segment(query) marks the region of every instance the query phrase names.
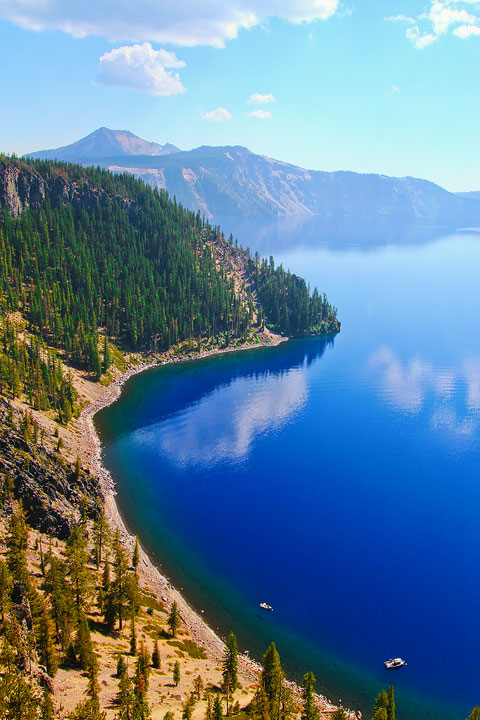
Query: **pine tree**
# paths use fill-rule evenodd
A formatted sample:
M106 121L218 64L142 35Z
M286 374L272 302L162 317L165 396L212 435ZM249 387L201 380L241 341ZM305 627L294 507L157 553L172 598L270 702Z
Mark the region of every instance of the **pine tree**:
M117 533L114 543L114 566L115 576L110 588L109 595L115 609L115 613L118 618L119 624L119 629L122 630L126 610L129 600L131 589L129 585L128 567L127 556L120 542L119 534Z
M279 720L280 716L282 696L282 690L284 674L280 661L279 654L273 641L265 653L263 660L263 670L261 680L261 686L265 692L269 702L269 711L271 720Z
M168 620L168 623L172 637L175 638L180 624L180 616L177 605L176 601L174 601L171 610Z
M316 679L312 672L307 672L304 676L303 702L304 708L302 718L302 720L318 720L319 714L318 709L314 701L314 687Z
M158 643L158 640L155 640L154 647L152 654L152 667L156 669L160 669L161 667L161 660Z
M230 707L232 698L233 690L233 683L231 678L228 672L223 674L222 691L225 697L226 707L226 716L230 715Z
M229 634L226 645L225 653L223 661L223 671L224 683L227 675L228 675L231 689L233 693L238 686L238 647L235 635L232 630Z
M107 372L111 364L109 345L108 340L106 334L104 338L103 357L103 373Z
M22 582L26 584L29 578L27 567L27 557L26 555L28 543L28 528L23 507L19 505L17 512L11 515L8 525L8 530L6 539L8 568L14 580Z
M173 672L173 682L176 687L179 683L181 678L180 673L180 666L178 660L177 660L174 665Z
M388 704L387 711L387 716L388 720L395 720L395 714L396 708L394 694L394 688L392 684L387 691Z
M77 635L76 640L76 653L80 667L84 670L88 670L92 663L93 648L90 633L90 631L87 618L82 613L79 618Z
M39 542L39 548L40 564L40 568L42 576L45 577L45 561L43 552L42 539L40 535Z
M107 599L110 588L110 568L108 560L108 557L105 557L104 567L103 568L101 581L98 588L97 593L97 605L100 613L105 615L106 605ZM113 629L114 619L112 625L110 629ZM98 557L97 552L95 557Z
M1 618L2 624L4 621L5 611L8 607L10 595L11 590L13 585L11 576L5 563L0 558L0 608Z
M97 660L93 652L91 651L89 663L87 669L88 679L88 683L86 691L86 694L90 702L94 717L100 715L100 703L99 699L100 687L98 681L98 667Z
M87 541L83 530L80 525L76 525L72 530L70 535L67 540L65 549L67 565L68 576L71 582L75 598L75 603L78 614L86 607L88 598L91 590L91 575L87 566L88 562Z
M136 633L135 613L132 611L131 618L131 623L130 646L130 654L135 656L137 648Z
M134 720L134 713L135 697L132 682L128 675L127 669L125 665L124 671L121 673L119 681L119 689L116 698L116 702L119 708L118 720Z
M388 720L388 713L389 701L388 696L385 690L382 690L379 694L375 702L373 720Z
M39 634L38 650L41 663L45 666L48 674L52 677L54 677L57 671L58 667L57 657L52 635L51 621L46 608L44 608L41 616Z
M470 715L469 714L468 720L479 720L480 716L480 706L475 706L477 707L474 707Z
M134 684L134 693L135 697L134 712L134 716L136 720L147 720L150 716L149 706L147 700L149 665L148 654L142 641L142 643L137 661Z
M132 566L136 574L137 571L139 559L139 549L138 536L135 536L135 541L133 553L132 558Z
M213 707L213 720L223 720L223 714L221 702L220 697L217 695L214 700Z
M73 631L76 613L75 602L73 591L69 583L65 581L67 573L66 563L54 556L50 548L48 555L48 564L45 576L45 589L50 601L51 607L51 613L55 626L56 639L61 645L64 652L70 643L71 635Z
M127 671L127 666L124 658L122 654L119 654L117 660L116 675L119 679L121 677L123 673Z
M194 683L195 693L197 697L198 700L200 700L203 690L204 686L202 678L199 674L195 679Z

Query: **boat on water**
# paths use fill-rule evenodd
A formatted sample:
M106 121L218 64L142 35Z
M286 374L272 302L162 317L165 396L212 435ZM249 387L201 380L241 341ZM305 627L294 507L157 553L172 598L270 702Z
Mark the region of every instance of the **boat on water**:
M261 608L266 611L273 611L273 607L268 604L264 602L263 602L261 603L260 604L260 608Z
M386 669L393 669L408 665L407 664L406 661L401 658L393 658L395 659L390 659L384 662L384 665Z

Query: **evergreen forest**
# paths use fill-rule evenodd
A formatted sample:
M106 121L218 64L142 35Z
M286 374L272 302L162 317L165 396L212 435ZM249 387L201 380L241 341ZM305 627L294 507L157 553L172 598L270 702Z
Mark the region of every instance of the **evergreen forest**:
M226 337L244 340L257 321L288 336L337 331L339 327L335 309L315 290L311 295L304 280L267 261L229 245L218 228L213 227L196 214L171 201L165 193L152 188L128 174L115 175L105 170L40 160L27 160L1 155L0 178L13 171L19 186L35 182L45 190L42 198L14 216L6 207L0 208L0 303L3 316L19 312L28 322L28 330L49 346L60 349L73 363L92 372L98 379L102 372L102 340L98 330L121 347L135 351L161 351L187 339ZM242 294L236 285L235 270L239 258L246 271ZM34 356L27 361L34 365L51 362L33 349ZM23 351L10 345L4 349L10 360ZM228 261L220 265L217 261L219 247ZM5 327L2 332L5 346L11 334ZM8 377L2 382L15 383Z

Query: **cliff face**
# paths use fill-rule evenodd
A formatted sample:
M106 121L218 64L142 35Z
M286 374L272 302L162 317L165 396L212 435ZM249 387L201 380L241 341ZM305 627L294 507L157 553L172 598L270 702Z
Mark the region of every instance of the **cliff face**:
M113 199L113 196L106 192L85 184L67 180L59 173L54 177L45 178L36 173L35 169L26 165L19 167L2 162L0 157L0 208L6 209L13 218L27 208L40 205L48 198L53 208L63 202L70 202L88 211L94 208L97 203L103 206ZM130 210L136 205L128 198L114 198Z
M37 175L30 172L26 172L14 167L2 164L0 167L0 206L7 208L11 215L16 216L27 207L41 203L45 197L45 183L43 179Z
M69 535L78 515L79 509L83 503L88 516L93 517L97 514L97 503L102 502L98 479L92 476L89 472L81 470L77 473L74 467L59 455L48 450L39 442L34 442L32 438L26 439L19 429L20 415L15 414L11 417L8 404L0 397L0 484L3 506L6 507L12 499L21 500L31 526L43 532L65 540Z

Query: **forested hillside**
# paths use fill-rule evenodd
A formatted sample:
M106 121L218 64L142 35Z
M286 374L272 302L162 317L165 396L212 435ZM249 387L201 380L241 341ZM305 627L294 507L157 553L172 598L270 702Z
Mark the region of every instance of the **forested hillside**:
M234 256L242 252L231 248L219 232L195 214L170 201L166 195L127 175L115 175L103 170L37 160L24 161L0 155L0 199L3 209L0 231L0 302L7 313L19 312L29 321L29 330L54 347L63 350L72 361L100 376L105 361L98 332L131 350L160 351L186 339L218 338L220 334L244 340L260 318L285 334L303 334L334 331L339 327L334 309L316 294L310 298L304 281L283 271L243 256L250 277L244 277L243 293L236 282ZM256 298L252 297L251 275L255 275ZM220 248L225 261L220 266L216 260Z
M105 170L41 161L26 161L0 155L0 717L12 720L164 720L201 718L246 717L238 711L253 699L253 718L261 720L264 698L258 687L258 673L243 663L242 690L233 676L222 670L217 649L195 643L198 619L188 620L177 610L175 591L149 571L146 559L123 530L109 528L106 519L108 487L97 465L81 409L105 398L118 378L148 354L156 361L164 350L182 356L199 350L278 339L270 330L290 335L336 331L339 326L334 309L315 292L311 297L303 280L250 254L193 213L170 201L167 195L128 175L113 175ZM281 715L276 697L267 698L279 720L300 716L300 699L289 695L282 674L278 675L290 711Z

